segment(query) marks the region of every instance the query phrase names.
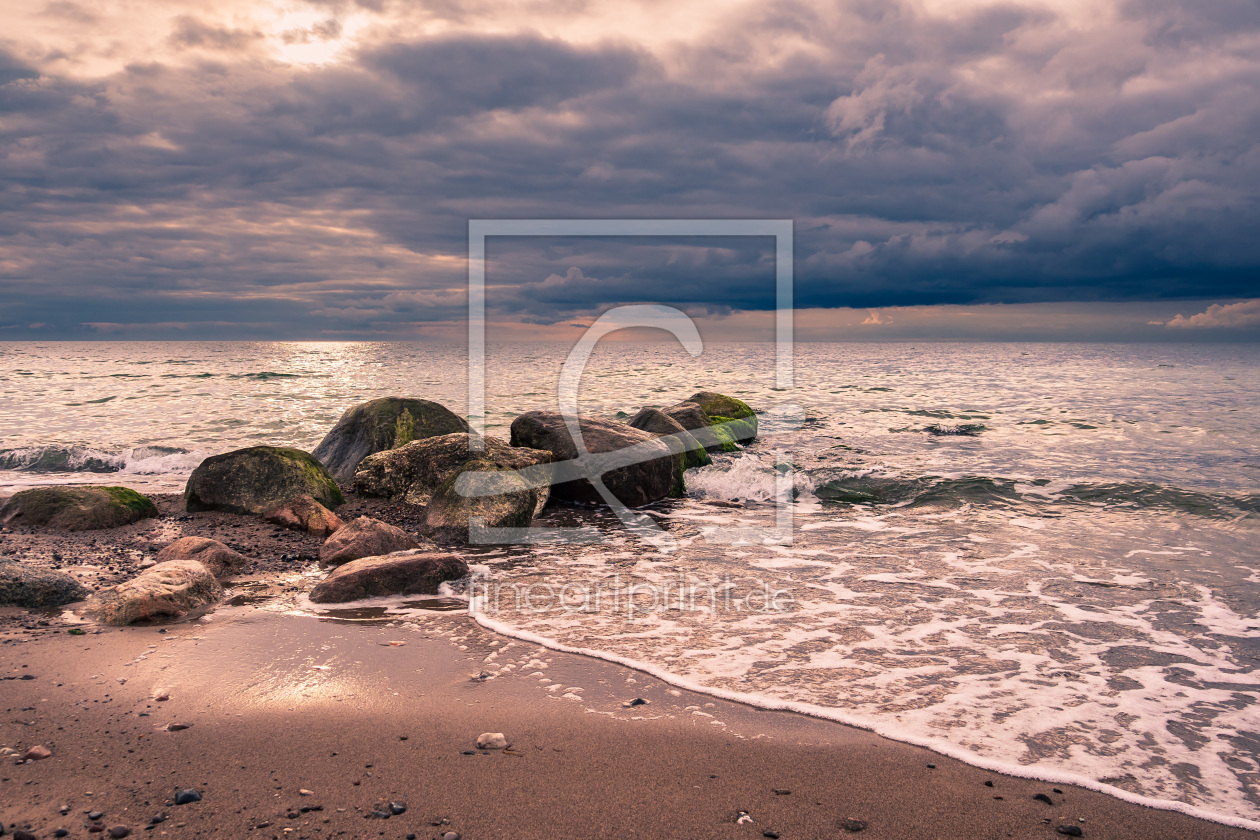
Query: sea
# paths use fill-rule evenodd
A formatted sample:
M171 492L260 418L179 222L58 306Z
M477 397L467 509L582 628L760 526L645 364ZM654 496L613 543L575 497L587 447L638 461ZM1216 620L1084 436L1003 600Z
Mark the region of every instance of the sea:
M539 537L522 544L470 548L473 577L447 590L495 632L632 665L689 689L851 723L995 770L1076 784L1234 824L1260 825L1260 344L810 343L791 347L792 381L779 377L785 351L770 344L709 344L695 358L675 343L601 343L583 373L579 402L583 415L624 419L644 406L669 406L702 389L737 395L759 412L758 441L686 473L687 496L641 510L651 527L630 529L607 510L551 507L538 521ZM207 455L262 443L313 449L347 407L381 395L421 396L468 414L468 351L459 345L353 342L0 343L0 495L45 483L117 483L148 493L180 492L190 471ZM505 438L512 419L525 410L554 407L567 344L491 344L486 351L484 410L470 420Z

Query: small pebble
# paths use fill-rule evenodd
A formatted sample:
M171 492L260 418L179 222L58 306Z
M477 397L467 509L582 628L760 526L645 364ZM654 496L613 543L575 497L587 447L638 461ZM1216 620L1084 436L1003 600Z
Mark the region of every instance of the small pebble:
M36 840L36 836L30 832L20 829L14 831L13 840Z
M1043 793L1039 793L1031 797L1035 800L1043 802L1049 805L1053 805L1054 804L1050 797Z
M127 837L130 833L130 827L123 825L117 825L110 828L108 831L109 836L118 840Z
M60 828L54 831L54 837L60 838L65 837L69 835L69 830L62 828Z
M443 833L442 840L460 840L461 836L459 833L452 831Z
M1063 835L1075 837L1079 837L1083 836L1083 832L1078 826L1072 825L1061 825L1056 828L1056 832Z
M173 732L182 731L191 728L192 724L176 723L171 723L166 727L168 731Z
M487 732L478 736L476 743L477 748L482 749L506 749L508 745L508 741L503 733Z
M104 812L99 810L90 811L87 815L88 819L93 821L101 819L104 815Z
M787 789L774 789L774 795L790 795L792 790Z
M768 829L763 831L763 836L772 840L777 840L780 836L778 832Z
M43 760L52 757L52 752L42 745L35 745L23 752L20 757L24 760L30 760L34 761Z
M984 782L985 787L990 787L990 788L994 787L994 783L992 780L988 780Z
M314 795L314 792L308 789L299 789L299 796L309 796Z
M867 824L864 820L853 818L846 818L839 823L843 829L850 832L861 832L867 828Z
M407 811L407 807L405 803L397 802L390 802L389 809L393 815L401 815Z
M185 789L179 791L175 797L175 805L182 805L201 801L202 797L200 793L194 789Z

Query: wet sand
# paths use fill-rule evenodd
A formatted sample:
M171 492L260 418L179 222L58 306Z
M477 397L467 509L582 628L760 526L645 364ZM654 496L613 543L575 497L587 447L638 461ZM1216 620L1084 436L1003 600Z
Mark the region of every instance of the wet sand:
M128 825L132 837L433 838L454 831L464 838L801 838L1063 838L1058 826L1076 826L1086 838L1258 838L1258 834L1127 803L1096 792L1006 777L845 726L788 713L764 711L679 690L633 670L495 636L458 613L433 614L413 625L333 621L241 607L223 607L206 621L68 635L52 628L36 633L14 628L0 636L0 744L16 748L44 744L54 756L19 765L7 757L0 766L0 817L7 831L27 827L41 839L64 827L71 837L91 837L87 812L102 811L101 826ZM512 745L508 751L477 751L477 735L503 731ZM174 806L173 795L186 787L200 791L202 801ZM843 826L846 818L866 823L856 834ZM382 820L392 801L407 811ZM753 821L736 824L741 810Z

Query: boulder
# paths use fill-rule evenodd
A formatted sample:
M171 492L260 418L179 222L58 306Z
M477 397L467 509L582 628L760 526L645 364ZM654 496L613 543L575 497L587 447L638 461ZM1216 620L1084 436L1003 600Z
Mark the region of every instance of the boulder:
M32 568L23 563L5 560L0 562L0 606L32 608L36 609L59 606L86 598L91 592L72 576L52 570Z
M310 496L304 495L287 501L263 514L265 520L274 524L291 529L305 531L322 538L327 537L343 527L344 523L339 517Z
M214 510L247 514L263 514L294 498L308 496L330 510L343 502L340 490L332 477L312 455L297 449L267 446L256 446L213 456L201 462L189 477L184 494L186 509L191 512Z
M316 603L335 603L389 595L437 594L441 582L465 577L469 571L466 562L455 554L431 553L409 551L382 556L362 558L342 565L312 589L309 599Z
M453 473L458 471L472 460L489 461L502 468L521 469L551 463L552 457L549 452L513 446L495 437L483 437L483 448L478 453L469 449L470 433L454 433L412 442L401 447L372 455L364 459L355 475L354 490L361 495L383 497L416 505L426 505L442 483ZM549 492L549 480L542 490L538 510L546 503Z
M471 461L447 477L434 494L425 509L423 526L426 534L437 542L463 544L487 542L488 537L477 537L475 528L526 528L545 503L550 487L531 488L509 467L502 467L490 459Z
M28 489L17 492L0 507L0 523L11 526L37 527L69 531L91 530L118 527L160 515L151 500L137 492L123 487L82 485L60 485Z
M370 517L360 516L336 531L320 548L320 562L329 565L340 565L366 557L378 556L420 548L421 543L401 529Z
M677 421L659 409L651 408L644 408L628 421L630 426L660 436L674 452L682 456L684 469L710 465L712 461L703 445Z
M154 566L134 579L101 591L89 601L88 612L101 623L119 626L128 625L140 620L159 618L177 618L203 607L217 603L223 595L222 587L206 567L194 560L173 560Z
M551 494L554 498L569 502L604 504L604 499L587 479L576 477L587 474L584 467L601 476L604 484L621 503L631 507L643 506L681 492L682 457L670 450L669 446L653 434L619 422L592 418L581 418L579 425L587 452L593 455L585 465L573 463L579 455L562 414L552 411L531 411L516 417L511 426L511 445L548 451L557 462Z
M200 563L217 578L232 574L244 568L249 562L246 557L217 540L196 536L190 536L181 538L164 547L155 557L157 564L172 561L194 561Z
M699 392L687 400L662 411L676 421L693 435L710 452L722 451L727 452L738 451L741 443L747 443L755 440L758 431L757 418L750 408L742 401L713 392Z
M400 447L412 441L452 433L470 431L467 422L440 404L426 400L398 397L384 397L364 403L347 410L315 449L313 455L323 463L337 480L344 483L351 482L362 459L371 454Z

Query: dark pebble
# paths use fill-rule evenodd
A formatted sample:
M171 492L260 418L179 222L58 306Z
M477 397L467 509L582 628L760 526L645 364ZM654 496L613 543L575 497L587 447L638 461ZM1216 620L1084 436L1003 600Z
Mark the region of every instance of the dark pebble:
M31 674L25 674L18 678L21 680L32 680L36 679L36 676ZM16 833L15 836L16 838Z
M859 832L867 829L867 824L864 820L852 818L846 818L839 823L843 829L850 832Z
M285 815L289 819L297 819L300 815L298 811L290 811Z
M397 802L391 802L389 805L389 809L393 815L401 815L407 811L407 807L405 803Z
M168 816L164 813L160 813L153 816L150 821L150 824L159 824L167 820Z
M1055 805L1051 799L1047 794L1039 793L1031 797L1035 800L1043 802L1049 805Z
M392 816L388 811L375 810L368 816L371 818L384 819L388 819Z
M1072 825L1061 825L1056 828L1056 832L1063 835L1075 837L1079 837L1083 836L1083 832L1078 826Z
M1057 788L1052 788L1053 792L1059 794L1063 795L1063 791Z
M772 840L777 840L780 836L778 832L768 829L763 831L763 836L769 838Z
M65 837L69 835L69 830L62 828L54 831L54 837L60 838L61 837Z
M171 732L176 732L186 730L191 728L192 724L172 723L167 726L167 730Z
M994 787L994 782L990 780L984 782L984 785L991 788Z
M36 836L32 833L24 830L19 829L14 831L13 840L36 840Z
M104 826L98 823L90 825L88 829L89 833L102 833L104 830Z
M200 793L194 789L185 789L179 791L175 797L175 805L182 805L201 801L202 797Z
M104 816L104 812L98 810L96 811L92 811L87 814L88 820L99 820Z
M409 833L408 835L407 833L405 840L416 840L416 834L414 833Z
M926 765L928 769L936 769L936 765L933 763L929 763Z
M647 701L642 698L635 698L628 702L626 706L634 707L646 705Z
M462 754L466 756L476 755L475 751L463 751Z
M790 795L792 790L787 789L774 789L774 795Z
M110 828L108 831L109 836L118 840L127 837L130 833L130 827L123 825L117 825Z

